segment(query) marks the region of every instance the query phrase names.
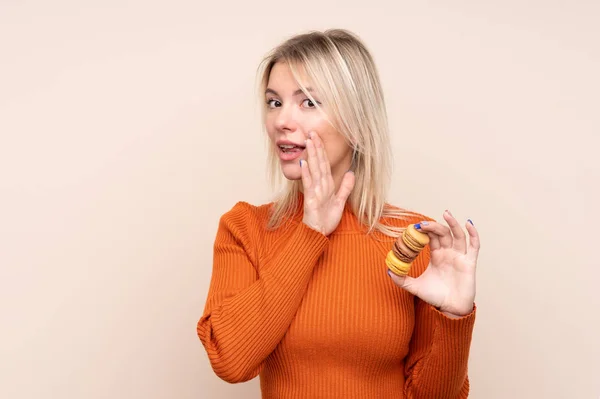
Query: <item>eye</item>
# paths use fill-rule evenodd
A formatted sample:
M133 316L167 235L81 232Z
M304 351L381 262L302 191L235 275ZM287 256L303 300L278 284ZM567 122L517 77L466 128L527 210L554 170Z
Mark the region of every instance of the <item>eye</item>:
M313 101L309 99L306 99L302 102L302 106L308 108L314 108L316 107L314 102ZM320 104L317 100L317 104L319 104L320 106Z
M266 104L267 104L269 108L273 108L280 107L282 103L275 99L267 99Z

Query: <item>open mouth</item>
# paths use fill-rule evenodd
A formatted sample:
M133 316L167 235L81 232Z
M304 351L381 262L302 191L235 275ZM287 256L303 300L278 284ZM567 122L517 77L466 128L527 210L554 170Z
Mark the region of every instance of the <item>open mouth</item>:
M294 153L303 151L306 148L302 146L292 145L279 145L280 150L284 153Z

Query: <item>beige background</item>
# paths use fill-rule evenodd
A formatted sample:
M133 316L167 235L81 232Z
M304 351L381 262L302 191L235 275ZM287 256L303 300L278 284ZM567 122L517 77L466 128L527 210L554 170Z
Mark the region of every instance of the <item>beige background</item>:
M265 151L253 89L255 69L264 53L287 36L310 29L344 27L359 33L370 47L379 65L387 99L397 163L391 201L439 218L446 207L461 219L473 218L483 242L478 279L478 315L470 365L473 398L598 398L600 394L600 309L598 256L599 184L600 3L596 1L410 1L320 2L78 1L33 1L1 0L0 9L0 398L25 398L259 398L258 380L232 386L215 377L195 331L209 285L213 241L219 216L241 199L258 204L270 199L265 177ZM421 175L403 173L406 164Z

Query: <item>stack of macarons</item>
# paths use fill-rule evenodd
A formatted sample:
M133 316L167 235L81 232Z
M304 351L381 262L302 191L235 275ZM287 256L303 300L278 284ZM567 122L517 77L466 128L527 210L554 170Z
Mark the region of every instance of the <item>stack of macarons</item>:
M393 247L386 256L386 264L390 270L396 275L403 276L407 275L414 260L429 242L429 237L428 235L417 230L414 224L410 224L399 238L395 242Z

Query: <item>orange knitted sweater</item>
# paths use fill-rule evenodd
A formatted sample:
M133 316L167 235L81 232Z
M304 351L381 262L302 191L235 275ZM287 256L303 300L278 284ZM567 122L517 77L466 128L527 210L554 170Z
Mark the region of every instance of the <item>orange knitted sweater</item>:
M233 383L246 381L260 375L262 398L374 398L378 399L395 398L467 398L469 390L467 371L468 357L476 311L459 319L452 319L395 285L388 275L384 259L395 240L378 232L367 235L347 204L338 228L327 237L302 223L302 195L300 205L294 217L277 230L267 230L269 205L255 207L241 201L221 217L214 245L213 273L204 313L197 324L197 333L206 350L214 372L223 380ZM410 274L415 276L423 272L429 261L428 246L414 262ZM427 218L416 214L413 219L383 221L396 226L404 226Z

